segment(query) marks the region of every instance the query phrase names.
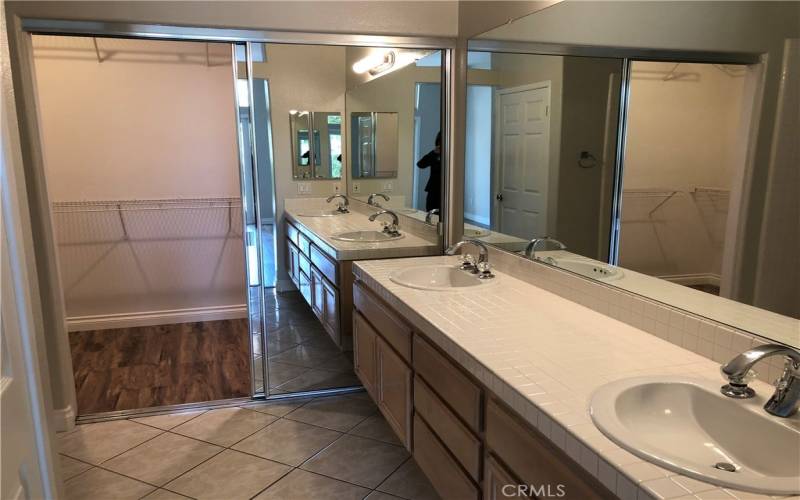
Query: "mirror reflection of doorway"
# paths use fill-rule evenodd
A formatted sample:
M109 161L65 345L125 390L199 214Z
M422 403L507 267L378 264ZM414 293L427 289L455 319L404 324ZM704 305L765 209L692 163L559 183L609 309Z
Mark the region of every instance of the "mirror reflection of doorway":
M739 156L746 66L676 62L632 61L631 68L626 144L623 174L622 209L618 265L716 295L724 285L723 258L727 246L731 244L725 228L731 227L729 205L734 190L733 179L741 178L744 165Z
M441 128L441 85L437 83L426 82L416 84L414 118L414 164L435 147L435 139ZM413 208L422 211L426 211L426 194L425 189L430 177L430 169L413 168Z
M95 415L110 412L135 412L150 408L251 396L250 364L242 215L246 210L241 195L235 124L230 116L234 85L231 69L232 44L81 36L32 35L38 115L59 269L79 415Z

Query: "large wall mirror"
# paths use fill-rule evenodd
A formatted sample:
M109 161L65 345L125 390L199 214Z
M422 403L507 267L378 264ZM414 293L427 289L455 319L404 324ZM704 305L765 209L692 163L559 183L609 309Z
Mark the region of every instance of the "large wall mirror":
M442 52L437 50L414 50L359 47L348 47L346 55L348 70L345 104L350 155L347 159L349 194L357 199L367 200L371 194L379 193L384 196L372 196L373 203L395 210L398 214L424 220L430 211L434 211L427 221L437 221L442 207L442 153L441 142L442 112Z
M797 5L756 6L753 2L719 2L715 5L688 4L697 16L642 2L605 2L603 7L566 1L491 31L469 42L464 210L464 234L518 255L623 289L800 348L800 175L797 168L798 98L800 86L800 26L781 19L799 14ZM706 23L728 23L753 10L776 21L774 32L708 40ZM645 33L629 29L655 17L660 18L659 28ZM686 16L707 20L687 25ZM769 64L760 60L768 52Z

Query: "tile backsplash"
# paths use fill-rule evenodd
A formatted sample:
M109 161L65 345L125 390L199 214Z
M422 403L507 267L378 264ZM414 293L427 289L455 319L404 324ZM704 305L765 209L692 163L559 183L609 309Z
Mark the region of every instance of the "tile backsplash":
M751 333L740 330L635 294L578 276L563 270L516 256L490 247L490 260L495 267L522 280L663 339L721 364L728 361L738 354L752 347L770 342ZM771 383L779 377L783 369L783 360L779 357L771 357L755 366L758 379Z

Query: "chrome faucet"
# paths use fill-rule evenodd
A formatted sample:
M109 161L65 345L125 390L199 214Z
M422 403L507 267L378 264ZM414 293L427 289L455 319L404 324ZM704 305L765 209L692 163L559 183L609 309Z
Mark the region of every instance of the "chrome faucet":
M333 200L337 198L342 198L343 202L338 204L337 211L341 213L349 213L349 200L346 195L340 194L334 194L326 199L326 202L329 203Z
M369 216L369 221L375 221L377 217L384 214L389 214L392 218L392 223L384 226L383 232L393 237L398 237L402 234L398 231L399 219L396 213L390 210L383 209Z
M541 244L545 242L551 242L557 246L559 250L566 250L568 247L561 242L548 236L540 238L535 238L531 239L525 249L524 253L526 257L532 260L535 260L535 252L537 247Z
M426 214L425 218L425 222L428 224L433 224L432 219L433 215L439 215L440 213L440 209L436 208L429 210Z
M765 411L779 417L789 417L796 413L800 404L800 352L787 346L776 344L769 344L751 349L737 356L721 367L722 374L728 379L729 383L721 387L721 393L728 397L742 399L755 397L755 391L747 385L750 378L748 374L753 365L766 358L774 356L784 356L786 360L783 373L775 383L775 392L764 406Z
M374 206L381 209L381 205L377 202L374 201L375 197L379 196L383 198L387 203L390 199L388 196L382 193L373 193L369 195L367 200L367 204Z
M491 268L488 261L488 249L484 243L478 240L472 239L465 239L447 248L445 252L446 255L453 255L465 245L471 244L477 247L479 251L479 256L477 261L469 254L465 254L462 263L459 268L463 270L468 271L474 274L478 274L478 278L483 279L487 279L494 278L494 274L491 273Z

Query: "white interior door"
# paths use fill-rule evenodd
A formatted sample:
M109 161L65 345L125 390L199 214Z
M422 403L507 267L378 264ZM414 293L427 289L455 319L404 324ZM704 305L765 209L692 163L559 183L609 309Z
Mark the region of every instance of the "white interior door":
M496 202L497 226L500 232L526 239L548 235L547 219L549 170L550 98L550 81L519 87L498 90L498 172Z

